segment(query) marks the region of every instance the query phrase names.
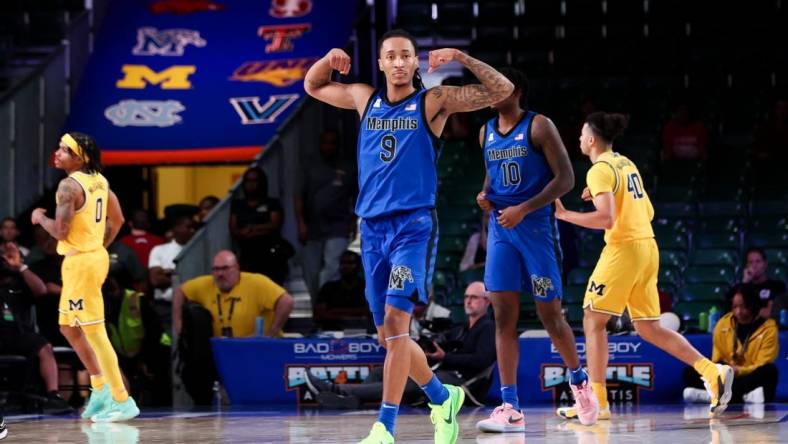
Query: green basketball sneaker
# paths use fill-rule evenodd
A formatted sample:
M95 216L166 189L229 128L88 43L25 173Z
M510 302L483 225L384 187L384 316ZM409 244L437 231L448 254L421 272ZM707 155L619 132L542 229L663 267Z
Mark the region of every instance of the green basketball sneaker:
M431 411L430 418L435 427L434 440L435 444L453 444L457 441L459 432L459 426L456 418L458 413L464 402L465 394L462 388L448 384L444 384L449 393L449 397L442 405L429 404Z
M386 428L384 424L380 422L375 422L368 436L357 444L391 444L395 443L394 438L391 434Z

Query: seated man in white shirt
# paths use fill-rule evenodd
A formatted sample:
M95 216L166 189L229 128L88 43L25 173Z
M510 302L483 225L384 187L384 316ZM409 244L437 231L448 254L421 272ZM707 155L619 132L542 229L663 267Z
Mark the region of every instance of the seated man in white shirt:
M174 260L193 235L195 231L193 218L186 216L176 218L172 229L173 235L172 241L155 247L151 250L148 263L150 283L154 289L155 308L166 331L171 330L172 309L171 305L173 292L172 285L172 275L175 269Z

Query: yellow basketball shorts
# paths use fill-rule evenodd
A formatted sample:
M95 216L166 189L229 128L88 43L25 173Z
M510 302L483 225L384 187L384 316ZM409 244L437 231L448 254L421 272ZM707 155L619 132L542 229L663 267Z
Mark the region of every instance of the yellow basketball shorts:
M103 247L96 250L64 257L61 270L63 283L59 306L59 324L73 326L98 324L104 322L104 307L101 289L109 270L109 257L107 252Z
M593 311L619 316L628 307L631 320L658 320L660 315L659 298L657 288L657 280L659 265L659 253L656 241L652 238L606 245L589 280L582 306Z

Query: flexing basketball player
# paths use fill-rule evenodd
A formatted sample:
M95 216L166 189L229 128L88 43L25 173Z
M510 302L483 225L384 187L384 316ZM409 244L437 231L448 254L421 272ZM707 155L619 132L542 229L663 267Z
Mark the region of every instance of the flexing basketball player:
M59 307L59 322L61 332L76 352L90 374L92 392L82 416L97 422L111 422L131 419L139 415L139 409L124 387L116 355L108 338L104 322L104 307L101 289L109 269L109 258L106 248L114 240L124 221L119 202L101 173L100 151L94 140L85 134L74 132L63 135L54 157L55 167L64 170L69 176L60 181L56 196L56 213L54 219L46 216L46 210L37 207L32 213L31 222L41 226L58 241L57 252L65 257L62 266L62 288Z
M379 42L379 68L386 76L385 86L378 90L367 84L342 84L331 80L332 71L349 74L351 60L343 50L333 49L309 69L305 79L305 89L312 97L337 107L356 110L362 119L358 142L359 194L355 211L361 218L362 257L366 278L366 295L381 342L387 350L384 366L383 400L377 422L362 443L394 443L394 425L405 384L409 376L422 387L430 401L436 443L455 443L459 431L456 416L464 400L462 388L441 384L430 369L423 351L408 335L413 305L427 303L437 245L437 221L435 213L437 182L436 163L439 152L439 137L450 113L478 110L511 95L514 86L505 77L489 66L455 49L441 49L429 52L429 71L455 60L470 70L482 83L460 87L440 86L425 90L418 72L418 60L415 40L403 30L386 32Z
M476 198L480 207L489 213L485 285L490 294L495 313L497 358L503 403L486 419L476 424L479 430L487 432L523 432L525 427L524 416L520 410L516 379L519 356L517 325L520 312L520 291L523 286L533 296L539 316L552 341L570 370L570 383L582 422L593 423L596 419L590 416L596 411L592 405L596 400L591 392L586 372L581 367L572 330L564 318L561 309L562 282L561 277L561 252L553 206L554 201L574 186L574 175L568 155L554 124L545 116L525 109L528 87L525 73L509 67L500 70L516 87L510 97L492 106L499 114L480 129L479 137L487 172L484 189Z
M612 151L613 140L626 129L627 119L624 115L596 112L587 117L580 136L580 147L583 154L589 156L593 165L586 175L587 187L583 192L582 199L593 202L595 211L583 213L568 211L556 199L556 218L590 229L605 229L605 246L590 278L583 302L587 360L592 388L598 400L601 411L609 411L605 384L608 355L606 324L611 315L620 316L626 307L640 337L694 368L703 377L711 396L710 415L716 415L724 411L732 395L733 369L727 365L715 364L705 358L680 334L661 327L659 323L660 312L657 288L659 254L651 224L654 212L637 167L627 158ZM558 415L571 418L576 414L559 408Z

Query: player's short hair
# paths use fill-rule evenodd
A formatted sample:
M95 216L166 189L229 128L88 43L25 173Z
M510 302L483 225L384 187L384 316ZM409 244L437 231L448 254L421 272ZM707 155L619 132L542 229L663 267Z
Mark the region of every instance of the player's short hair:
M754 252L759 254L763 260L763 261L768 262L768 259L765 250L759 247L751 247L746 250L745 256L744 254L745 263L747 259L749 255L749 254Z
M418 46L414 37L408 32L403 29L397 28L388 31L382 35L378 42L378 53L379 55L383 44L387 39L398 37L409 39L414 49L414 56L418 54ZM418 90L425 89L418 67L414 73L413 82L413 86Z
M511 66L504 66L497 70L508 79L515 86L515 92L519 89L521 95L519 103L521 108L525 109L527 106L527 99L529 90L529 86L526 74L523 71Z
M596 136L608 143L613 143L614 140L624 132L628 125L628 117L622 114L610 113L600 111L589 114L586 118L585 123L587 123Z

